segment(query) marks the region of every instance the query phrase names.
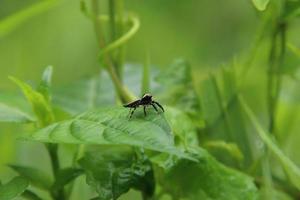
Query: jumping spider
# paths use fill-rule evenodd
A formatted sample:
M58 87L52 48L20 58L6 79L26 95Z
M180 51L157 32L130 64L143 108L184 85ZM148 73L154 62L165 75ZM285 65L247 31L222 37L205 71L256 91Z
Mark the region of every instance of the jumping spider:
M153 100L152 99L152 95L150 94L144 94L142 98L132 102L125 105L123 106L131 109L129 118L131 118L133 114L137 107L142 106L143 106L144 114L146 117L146 107L151 105L156 111L157 112L159 113L157 106L164 112L164 108L157 102Z

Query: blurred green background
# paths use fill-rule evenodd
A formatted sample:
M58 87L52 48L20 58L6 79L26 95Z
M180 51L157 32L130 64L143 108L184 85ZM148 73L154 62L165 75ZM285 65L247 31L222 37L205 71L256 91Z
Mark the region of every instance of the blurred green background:
M227 63L231 63L236 59L247 57L255 39L257 30L260 24L259 13L254 9L250 0L186 0L182 1L168 0L124 0L126 9L139 17L141 24L139 31L129 42L126 46L126 62L135 63L143 63L145 59L145 53L149 52L152 64L160 68L167 66L175 58L183 57L189 61L193 68L193 75L196 83L208 69L217 68ZM25 16L23 20L8 31L0 28L0 90L16 90L16 86L6 77L12 75L26 81L38 81L44 68L49 65L54 66L53 86L61 85L99 72L99 65L97 61L98 48L94 31L93 24L81 13L79 0L60 0L47 10L29 17ZM20 128L16 125L0 123L0 179L4 181L9 180L13 172L3 165L12 162L16 162L28 165L34 165L37 161L45 167L49 167L46 153L40 144L29 144L14 141ZM37 0L0 0L0 23L8 18L41 2ZM249 93L255 94L252 104L256 105L256 99L263 98L264 85L257 89L258 80L265 81L263 64L255 67L251 72L248 78L256 81L249 81ZM289 26L288 40L295 45L300 45L299 30L299 21L295 20ZM293 148L299 140L298 136L287 139L290 144L287 149L288 155L300 165L300 160ZM256 54L266 56L266 47ZM265 105L257 105L256 109L258 110ZM285 109L300 109L290 106ZM265 63L264 59L256 63ZM104 7L105 0L101 0ZM290 83L296 88L295 83Z
M252 42L257 24L256 14L250 1L229 0L225 1L210 0L192 1L154 0L150 1L126 0L125 5L126 9L138 15L141 22L140 30L128 44L126 48L128 62L143 62L146 50L150 52L152 63L161 66L168 64L175 58L183 57L190 61L196 69L206 66L214 66L227 61L242 51ZM41 73L45 66L53 65L55 69L54 84L59 84L63 82L68 82L72 79L95 73L97 69L96 55L98 51L92 23L81 13L79 1L63 0L49 10L30 18L0 39L0 64L1 68L0 79L0 87L5 88L13 86L8 80L6 75L13 75L22 79L33 80L38 80ZM27 0L21 1L1 0L0 14L1 20L39 1Z
M221 64L230 61L236 56L248 49L255 36L256 28L259 20L256 16L256 12L250 1L230 0L226 1L210 0L193 1L155 0L148 1L144 0L125 0L125 6L128 11L136 14L140 18L141 24L140 30L129 42L126 46L126 62L140 63L144 61L146 51L151 55L151 63L159 67L163 67L171 63L173 59L180 57L187 59L192 65L196 72L194 77L201 76L202 70L211 67L216 68ZM18 90L15 86L7 77L11 75L27 81L39 81L42 72L46 66L50 65L54 67L53 85L60 85L98 72L97 55L98 50L93 25L80 11L80 0L60 0L47 10L25 19L15 27L0 37L0 90ZM15 160L28 165L35 165L31 162L39 162L42 156L44 165L48 166L47 156L43 149L40 153L34 150L43 148L14 142L18 132L18 126L1 123L0 129L0 162L4 164ZM29 8L43 1L31 0L1 0L0 13L0 19L4 20L21 11ZM6 167L0 167L1 174L7 179L10 175ZM105 8L106 1L100 0Z

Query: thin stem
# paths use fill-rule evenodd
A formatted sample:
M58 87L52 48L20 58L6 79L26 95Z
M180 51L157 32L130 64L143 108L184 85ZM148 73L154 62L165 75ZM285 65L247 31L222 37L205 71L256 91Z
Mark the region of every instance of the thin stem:
M142 85L141 88L141 95L142 95L149 92L150 88L150 56L148 52L147 52L145 56L145 59L143 67Z
M269 61L269 68L268 87L268 91L269 95L268 99L269 107L269 117L270 121L269 126L269 132L274 135L276 130L275 123L276 115L278 100L281 88L281 73L284 61L285 54L286 50L286 33L287 25L282 16L280 16L276 21L275 27L272 35L271 46ZM283 1L282 9L284 14L285 6L285 1Z
M57 152L57 145L55 144L47 144L47 147L51 161L52 169L54 177L55 176L56 176L59 169L59 164Z
M234 141L234 140L230 123L229 119L229 115L226 107L223 103L223 101L221 93L217 82L216 77L211 74L210 73L210 78L215 88L216 92L216 94L221 111L224 117L224 120L227 134L229 142L230 141Z
M75 153L73 159L72 164L75 168L78 165L77 162L81 157L83 157L85 149L85 145L84 144L80 144L79 146L78 144L78 147ZM69 188L66 192L66 196L68 200L72 194L74 188L75 182L74 180L73 183L72 181Z
M106 68L113 82L118 95L120 98L122 102L128 102L132 100L133 99L133 95L131 95L129 91L123 86L117 74L116 69L111 58L108 54L104 54L103 59L104 62L107 67L108 68ZM94 20L94 25L98 41L100 48L105 48L105 41L102 33L101 26L97 17L95 17ZM99 16L98 0L92 0L92 4L94 15L97 16Z
M276 96L275 94L276 92L274 86L276 85L274 84L277 78L276 65L276 51L277 31L275 28L271 41L271 46L269 58L268 78L267 83L267 87L268 89L267 94L268 94L267 99L268 104L269 120L269 131L272 135L274 128L275 108L275 100Z
M108 45L103 47L104 49L100 51L99 56L100 57L105 54L107 54L112 51L116 49L121 47L123 45L130 39L135 35L138 30L140 26L140 22L138 18L137 17L133 15L129 15L128 17L128 21L132 23L132 27L125 33L112 43L108 44ZM99 19L98 17L97 19Z
M271 151L267 148L265 148L265 153L262 160L262 169L263 179L264 185L266 189L264 195L264 199L268 199L270 200L274 199L273 190L273 183L271 171L269 160L270 152Z
M50 157L52 168L53 174L55 178L56 179L57 179L59 170L60 170L59 160L58 158L58 154L57 149L58 151L58 145L56 144L47 144L46 147L48 151ZM64 190L64 188L60 188L59 190L55 191L51 191L51 194L54 199L58 199L63 200L65 199Z
M107 1L109 2L109 10L110 24L109 22L110 26L110 41L113 42L116 38L116 30L115 26L116 22L115 11L115 0L111 0Z
M120 38L124 33L125 26L124 21L124 5L123 0L116 0L116 2L115 7L118 19L116 23L117 37ZM124 65L125 57L125 45L121 45L118 49L117 56L116 54L116 59L117 71L120 79L123 80L122 76L123 76Z

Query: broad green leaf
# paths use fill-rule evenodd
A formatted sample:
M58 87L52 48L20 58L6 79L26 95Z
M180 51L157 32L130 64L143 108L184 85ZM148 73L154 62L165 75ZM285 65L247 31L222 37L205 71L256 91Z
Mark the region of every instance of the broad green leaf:
M9 33L15 29L24 22L30 18L39 14L49 9L54 6L58 3L58 0L47 0L32 5L16 13L11 15L0 21L0 38L4 36Z
M29 182L25 179L21 177L16 177L12 179L12 180L5 184L0 187L0 199L3 200L12 200L19 196L25 191L29 184Z
M13 107L11 107L0 102L0 121L11 122L31 122L35 121L31 116L26 113L25 113L18 109Z
M66 169L61 169L58 173L57 178L54 183L52 187L55 190L57 190L64 187L66 185L72 181L83 173L83 171L82 169L70 168L64 168Z
M21 89L24 95L27 99L31 105L34 112L39 121L39 122L42 127L51 123L54 121L54 117L51 106L49 104L45 98L42 94L36 91L29 85L13 77L10 77L10 79L18 85Z
M252 111L243 99L244 98L240 97L240 101L244 109L247 116L257 131L258 134L261 139L281 163L287 174L290 181L299 189L300 189L300 168L282 152L282 151L270 137L269 134L263 128L259 123L257 119Z
M260 11L264 11L269 3L271 1L269 0L252 0L252 2L256 8Z
M99 196L99 199L104 200L116 199L123 194L129 191L130 188L138 189L147 192L147 196L152 196L154 189L153 175L151 172L151 167L150 162L141 158L137 158L133 153L127 150L123 151L125 149L117 149L120 151L114 150L112 154L111 148L107 148L100 151L92 152L86 154L83 159L80 160L80 163L86 172L87 179L87 183L93 187L97 192Z
M134 113L133 117L129 120L129 110L121 107L112 107L110 108L104 108L84 113L77 116L70 120L55 123L45 128L39 130L26 138L29 139L43 142L62 143L85 144L121 144L130 145L161 152L165 152L181 156L185 156L185 154L174 146L173 136L170 128L163 114L158 114L151 109L148 109L148 113L145 118L143 112L140 108Z
M204 150L198 149L197 151L199 162L191 162L187 160L179 160L173 163L173 166L165 172L162 172L160 179L163 191L169 193L174 199L205 200L254 200L258 199L258 192L252 179L248 176L230 168L229 168L218 162Z
M52 66L48 66L44 71L42 77L42 79L39 85L38 86L37 91L43 95L48 102L50 102L50 93L51 81L53 68Z
M51 187L52 181L50 176L44 172L38 169L29 167L25 167L16 165L9 165L9 167L10 167L14 170L21 176L25 178L29 181L30 181L31 185L33 185L40 188L45 190L49 190Z

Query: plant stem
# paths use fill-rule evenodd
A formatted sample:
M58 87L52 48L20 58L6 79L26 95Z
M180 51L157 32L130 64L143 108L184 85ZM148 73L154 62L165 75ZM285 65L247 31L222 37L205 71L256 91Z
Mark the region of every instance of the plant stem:
M57 152L57 147L59 147L55 144L48 144L47 147L51 161L52 169L54 177L55 176L57 176L57 173L59 169L59 164Z
M103 59L104 62L107 67L108 68L106 68L113 82L118 95L122 102L128 102L132 100L133 99L133 95L131 95L129 91L122 85L121 80L120 80L116 71L116 68L112 60L110 55L106 54L104 54ZM97 37L97 38L100 48L104 48L105 46L105 41L103 36L101 27L100 22L99 22L97 17L95 17L94 20L94 25ZM97 0L92 0L92 4L93 10L95 16L99 16L99 13L98 4Z
M143 67L142 83L141 90L141 95L142 95L149 92L150 88L150 56L148 52L147 52L145 56Z
M109 2L109 10L110 24L109 22L110 26L110 41L113 42L116 38L116 31L115 26L116 22L115 11L115 0L111 0L107 1Z
M47 148L50 157L52 168L53 174L55 178L56 179L57 179L59 170L60 170L60 167L59 163L58 154L57 149L58 151L58 145L56 144L47 144L46 148ZM59 190L55 191L51 191L51 194L54 200L55 199L64 200L65 198L64 192L64 188L60 188Z
M268 83L268 87L269 121L269 132L275 136L276 129L275 125L276 115L278 100L281 88L281 74L282 70L281 67L283 66L286 49L286 29L287 25L283 18L284 17L278 17L272 34L271 45L269 60L269 70ZM283 4L283 11L285 8L285 1Z
M124 33L124 28L125 30L124 23L124 19L123 21L124 15L124 5L123 0L116 0L115 8L117 15L118 19L116 23L117 37L120 38ZM125 55L125 47L126 46L122 45L118 48L118 51L116 57L116 62L117 72L119 77L121 81L123 80L122 76L123 76L124 65Z
M269 72L267 84L268 92L267 90L268 97L267 97L269 117L269 125L268 132L272 135L276 135L276 114L278 101L281 88L281 69L279 68L283 66L286 44L286 22L282 21L282 17L278 17L276 21L274 29L272 34L271 45L269 60ZM270 169L271 169L269 161L270 155L270 151L266 146L265 151L266 151L264 157L262 164L262 168L264 177L264 182L267 189L265 198L272 199L274 198L273 193L273 186L272 177ZM284 1L283 6L283 12L285 8Z
M86 146L83 144L79 144L81 145L78 145L77 149L74 155L72 163L73 167L76 167L78 165L77 162L79 159L83 157L85 149ZM72 194L74 188L75 182L76 181L74 181L70 183L70 187L69 188L66 192L66 196L68 200Z

